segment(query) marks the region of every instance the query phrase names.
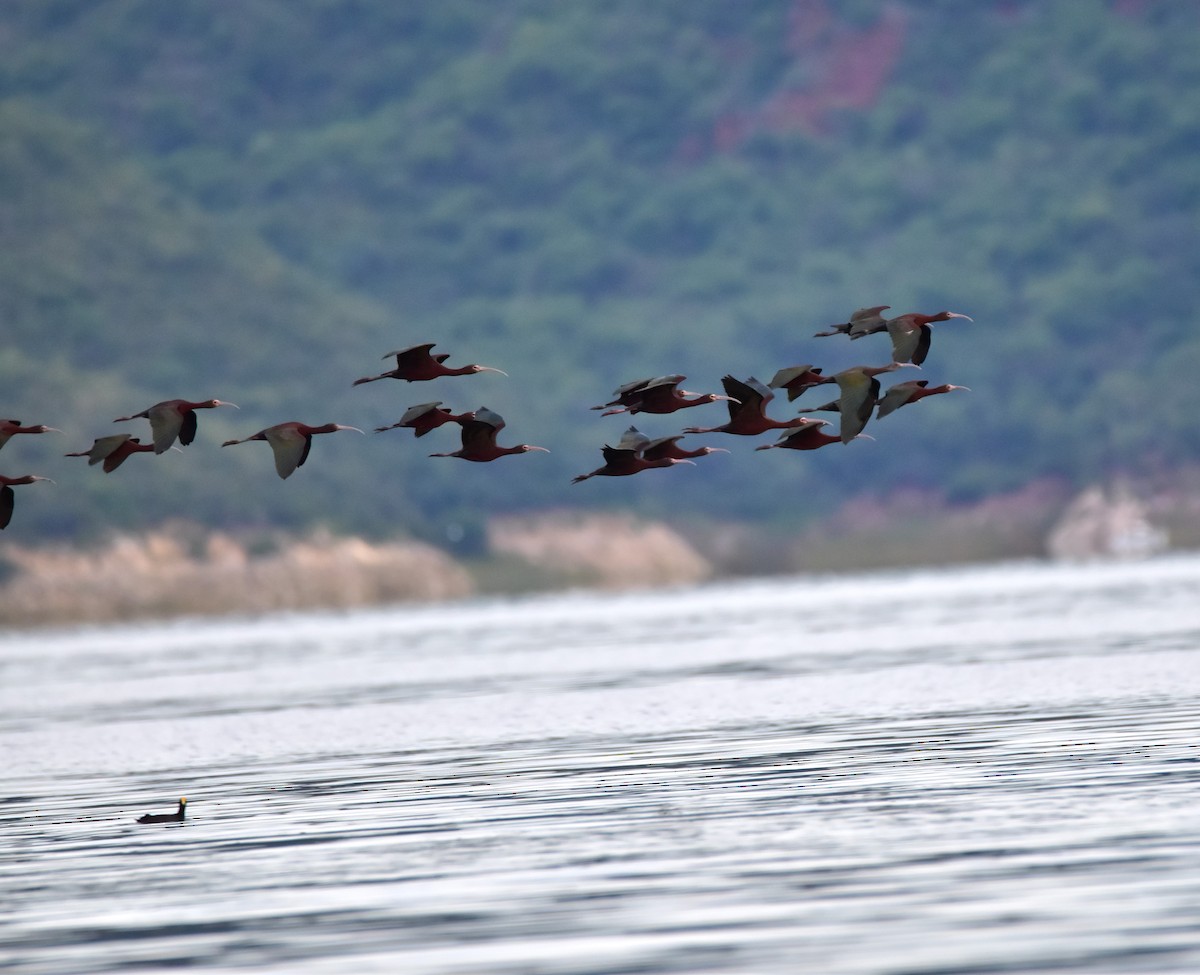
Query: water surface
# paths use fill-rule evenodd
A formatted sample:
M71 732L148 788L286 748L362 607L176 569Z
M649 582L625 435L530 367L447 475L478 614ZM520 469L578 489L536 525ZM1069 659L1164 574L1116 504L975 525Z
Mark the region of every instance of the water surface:
M151 971L185 966L197 971L496 973L761 972L885 973L1200 971L1200 559L1174 559L1120 566L1022 566L757 582L627 596L574 595L379 611L0 635L0 739L7 785L0 803L0 966L12 973ZM187 823L139 827L140 812L172 810L180 794L190 799Z

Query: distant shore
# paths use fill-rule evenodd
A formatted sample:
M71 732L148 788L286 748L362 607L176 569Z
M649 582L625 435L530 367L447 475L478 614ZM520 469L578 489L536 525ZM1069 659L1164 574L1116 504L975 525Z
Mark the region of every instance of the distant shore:
M1124 487L1109 505L1099 487L1075 496L1061 485L1043 482L974 505L955 505L923 492L896 492L886 498L858 498L834 516L800 530L709 521L670 524L617 513L551 512L494 518L488 522L485 554L458 559L438 547L415 540L372 541L317 532L300 539L274 534L241 537L187 523L169 524L138 535L115 535L93 548L11 547L0 551L0 627L17 628L307 609L340 609L408 602L416 603L570 588L623 589L687 585L711 579L975 563L1046 557L1059 538L1076 545L1053 554L1073 558L1129 556L1121 539L1106 539L1104 515L1130 503L1133 493ZM1154 493L1142 489L1137 509L1141 530L1177 549L1200 548L1200 491L1177 484Z

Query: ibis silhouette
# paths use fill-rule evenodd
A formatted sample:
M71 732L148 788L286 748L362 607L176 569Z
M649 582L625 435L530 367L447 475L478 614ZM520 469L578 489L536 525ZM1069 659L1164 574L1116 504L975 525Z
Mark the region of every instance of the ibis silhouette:
M432 457L455 457L474 462L490 462L504 456L520 454L532 451L549 452L547 448L523 443L506 447L498 446L496 440L498 434L506 425L505 420L496 412L486 407L479 407L470 418L462 423L461 439L462 447L457 451L431 454Z
M185 446L193 442L197 429L196 410L228 406L238 408L235 404L216 399L194 402L181 399L174 399L158 403L138 413L118 418L113 422L122 422L144 417L150 421L154 453L160 454L166 451L178 440Z
M0 530L6 529L11 521L14 508L15 496L13 486L27 485L40 481L47 481L54 483L50 478L37 475L27 474L16 477L11 477L0 475Z
M391 378L411 382L426 381L449 376L471 375L486 371L508 375L502 370L488 366L473 364L460 367L449 367L444 364L450 355L446 354L431 355L431 351L436 343L424 343L384 354L383 359L395 357L397 364L395 368L374 376L364 377L354 381L353 386L384 379Z
M314 435L343 431L364 432L356 427L332 423L316 426L312 426L296 421L288 421L267 428L245 438L224 441L222 447L253 441L265 441L272 447L276 469L280 478L285 479L307 460Z

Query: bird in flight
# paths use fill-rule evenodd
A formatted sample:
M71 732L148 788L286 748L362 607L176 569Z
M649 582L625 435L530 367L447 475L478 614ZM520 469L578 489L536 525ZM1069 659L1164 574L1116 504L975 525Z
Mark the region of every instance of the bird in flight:
M118 418L113 422L122 422L145 417L150 421L154 451L158 454L165 452L178 440L185 446L193 442L197 429L196 410L228 406L238 408L235 404L215 399L195 402L179 399L174 399L158 403L138 413Z
M267 442L273 451L276 470L280 478L285 479L307 460L314 435L346 430L364 433L360 428L333 423L316 426L312 426L296 421L288 421L267 428L245 438L224 441L222 447L258 440Z

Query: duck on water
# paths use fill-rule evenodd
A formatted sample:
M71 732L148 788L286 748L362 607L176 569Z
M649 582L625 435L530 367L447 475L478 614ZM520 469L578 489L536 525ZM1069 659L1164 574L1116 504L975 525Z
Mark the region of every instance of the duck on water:
M180 798L177 811L173 813L163 814L154 814L148 813L143 815L137 819L137 823L146 824L176 822L180 822L184 820L187 800L184 798Z

